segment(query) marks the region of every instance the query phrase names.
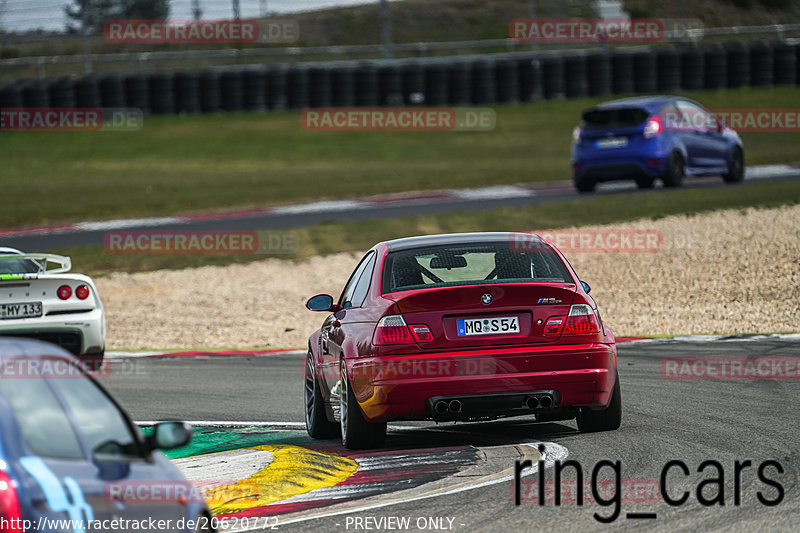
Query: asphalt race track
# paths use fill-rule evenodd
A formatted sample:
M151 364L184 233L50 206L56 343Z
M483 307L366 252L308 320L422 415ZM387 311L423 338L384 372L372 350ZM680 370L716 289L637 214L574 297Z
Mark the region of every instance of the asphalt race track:
M547 203L590 199L608 195L637 192L636 184L629 182L612 182L599 184L595 194L578 194L571 181L556 182L487 187L480 189L448 190L318 202L243 212L89 222L55 228L25 228L0 231L0 237L4 245L28 251L41 251L74 246L103 245L105 233L110 230L183 230L206 231L247 231L310 226L329 221L357 221L464 211L476 211L536 205ZM792 165L762 165L748 168L745 181L736 187L747 187L754 183L800 179L800 168ZM688 189L710 189L728 187L718 176L698 178L687 178L682 187ZM652 190L638 191L638 194L660 194L666 191L659 182Z
M404 423L390 429L386 450L361 452L359 462L385 468L368 493L353 492L345 505L305 504L267 524L283 531L453 530L458 531L580 531L601 530L712 531L717 530L796 531L800 509L800 433L798 429L800 339L796 336L736 338L702 342L674 340L626 343L619 346L619 367L624 407L622 428L614 433L578 434L574 422L534 423L524 418L475 424ZM179 419L196 421L273 422L266 427L253 426L272 442L300 446L311 443L302 430L303 354L188 358L127 359L104 380L138 421ZM556 506L547 490L545 505L540 506L532 490L538 482L538 473L522 479L521 506L514 506L514 485L509 476L518 457L534 457L536 441L548 442L545 459L569 458L579 463L587 490L597 489L598 502L586 497L583 507L576 504L575 467L564 468L561 506ZM755 362L764 357L784 357L795 376L788 379L689 380L664 377L666 358L705 357ZM421 453L430 460L452 456L450 469L418 467L413 481L389 462L399 457L419 457ZM686 476L678 466L668 470L667 498L675 501L687 491L688 498L681 505L669 506L658 488L661 471L670 460L683 461L690 472ZM620 461L618 474L608 465L593 480L592 471L601 460ZM324 450L347 455L337 441L316 441ZM618 507L608 486L619 477L623 491ZM752 466L742 468L737 490L735 463L750 460ZM613 523L603 524L593 516L611 517L619 506L619 515ZM552 489L553 467L545 468L545 487ZM718 461L718 466L708 465L698 474L703 461ZM703 506L699 499L720 501ZM722 477L723 492L714 479Z

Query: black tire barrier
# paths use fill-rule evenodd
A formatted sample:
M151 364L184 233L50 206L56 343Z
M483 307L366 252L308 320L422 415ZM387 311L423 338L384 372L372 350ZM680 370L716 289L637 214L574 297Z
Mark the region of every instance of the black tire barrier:
M657 64L656 57L649 52L639 52L634 54L633 58L634 80L634 91L638 93L655 93L658 89L658 85Z
M264 111L267 107L267 103L266 99L267 95L266 85L267 81L266 72L264 68L252 68L242 71L243 97L243 109L249 111Z
M120 108L125 107L127 103L124 80L121 76L113 74L107 74L99 77L98 81L98 85L100 93L101 106L108 108Z
M403 105L403 99L402 76L400 67L396 64L379 66L379 85L380 105L391 107L398 107Z
M657 50L656 55L657 72L658 80L657 91L664 92L673 92L681 90L681 69L680 56L674 48L662 48Z
M562 57L558 56L550 56L543 59L543 94L546 99L556 99L565 97L565 82L564 61Z
M449 70L445 63L435 62L425 65L424 70L426 105L431 106L444 106L450 104L449 83Z
M221 94L220 83L220 77L218 72L208 70L200 73L199 80L200 108L203 113L216 113L220 111Z
M729 88L735 88L750 85L750 67L749 48L743 43L735 42L733 43L727 43L725 47L727 59L728 85Z
M581 54L567 57L565 63L565 93L568 98L583 98L588 96L589 91L588 86L587 57Z
M520 99L520 86L517 61L509 58L503 58L495 61L494 72L496 83L496 102L501 103L512 104L519 103Z
M151 111L155 114L175 114L174 97L174 76L170 73L157 73L150 76L148 85L149 89Z
M356 67L355 74L355 105L362 107L374 107L378 105L380 100L379 91L379 72L377 66L370 64L361 64Z
M352 67L346 66L335 68L332 73L332 95L333 105L337 107L353 107L355 104L355 72Z
M22 88L21 84L17 82L11 82L0 86L0 109L7 108L21 108L25 106L24 100L21 88Z
M423 68L419 63L414 62L404 64L401 68L403 95L403 101L405 105L424 105L426 100L425 92L426 88L424 72Z
M98 83L98 77L91 75L82 77L76 80L75 85L75 91L76 103L78 107L87 108L97 108L101 107L101 101Z
M728 67L726 50L721 44L716 43L707 45L703 47L704 61L705 66L704 75L704 89L722 89L728 86Z
M51 107L49 91L47 86L43 82L37 81L32 81L22 85L21 90L25 107Z
M174 79L174 103L175 111L180 114L193 114L198 113L202 110L201 101L200 76L197 72L184 71L176 73Z
M133 108L141 110L144 115L149 115L151 110L150 103L150 96L148 86L148 79L144 76L140 74L133 74L124 77L124 82L126 98L126 107Z
M494 104L497 100L497 95L494 71L494 64L491 60L478 59L472 63L472 102L477 105L484 104Z
M518 72L519 90L520 100L524 102L532 101L535 102L543 99L542 68L542 60L537 56L524 56L516 60Z
M461 60L452 62L448 65L449 87L449 102L453 105L470 105L472 102L471 94L472 76L471 66L469 62Z
M773 49L770 43L763 41L750 42L750 73L751 75L750 84L755 87L764 87L773 85L774 77L774 60Z
M332 83L331 70L326 67L311 67L309 70L309 107L318 108L332 107Z
M270 110L284 110L288 108L289 104L289 85L288 80L289 74L289 70L284 64L270 68L268 82L268 104Z
M795 85L797 82L797 45L790 45L783 43L774 44L774 85Z
M77 107L77 101L75 91L75 80L67 77L61 77L50 82L48 87L49 99L49 106L57 108L73 108Z
M705 86L705 57L704 53L700 48L693 46L685 46L680 51L680 60L681 68L682 88L686 90L702 90Z
M306 66L296 65L289 70L288 79L288 101L290 109L304 109L309 107L309 70Z
M591 96L604 96L612 93L612 72L611 55L605 52L588 54L587 58L588 80L589 85L588 89Z
M612 74L612 92L615 94L629 94L635 92L634 55L627 52L614 52L611 54Z
M238 112L244 110L244 92L242 71L234 70L228 70L220 73L220 106L223 111L232 112Z

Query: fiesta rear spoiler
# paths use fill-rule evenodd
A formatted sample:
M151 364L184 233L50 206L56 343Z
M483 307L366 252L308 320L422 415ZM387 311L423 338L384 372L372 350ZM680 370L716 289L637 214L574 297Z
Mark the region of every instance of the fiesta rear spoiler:
M29 253L27 254L4 254L0 255L0 262L6 260L29 260L34 262L39 268L39 273L22 273L0 274L0 281L30 279L34 279L41 274L57 274L67 272L71 270L71 258L67 256L43 253ZM48 265L52 263L58 265L57 268L49 269Z

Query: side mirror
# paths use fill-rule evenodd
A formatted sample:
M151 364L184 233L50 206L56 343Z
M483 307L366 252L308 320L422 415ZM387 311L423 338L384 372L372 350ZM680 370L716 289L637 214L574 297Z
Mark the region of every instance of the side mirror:
M306 303L307 308L312 311L327 311L334 312L339 310L339 306L334 303L333 297L327 294L318 294L309 299Z
M581 284L585 292L588 294L591 292L591 288L589 284L584 281L581 281Z
M192 436L192 430L189 424L182 422L163 422L156 424L153 428L153 433L146 438L149 449L159 449L168 450L184 446L190 443Z

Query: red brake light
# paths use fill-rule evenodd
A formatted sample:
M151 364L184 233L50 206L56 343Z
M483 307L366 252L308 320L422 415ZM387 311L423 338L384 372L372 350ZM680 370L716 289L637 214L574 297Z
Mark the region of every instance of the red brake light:
M434 340L434 337L430 329L427 325L421 324L417 324L409 326L411 331L414 338L417 342L430 342Z
M660 117L656 115L649 119L644 128L643 132L643 136L645 139L649 139L658 135L662 132L663 126Z
M588 305L584 304L577 304L571 306L569 315L565 324L564 334L583 334L600 333L600 328L599 319L596 312Z
M21 508L16 489L16 483L4 472L0 470L0 532L5 533L23 533Z
M58 297L62 300L67 300L72 294L72 290L70 286L66 285L63 285L58 288L57 293Z
M377 345L400 344L409 344L414 343L414 339L402 316L400 315L391 315L381 318L376 327L373 343Z
M79 299L84 300L89 296L90 292L90 291L87 285L81 285L76 288L75 293L75 294Z

